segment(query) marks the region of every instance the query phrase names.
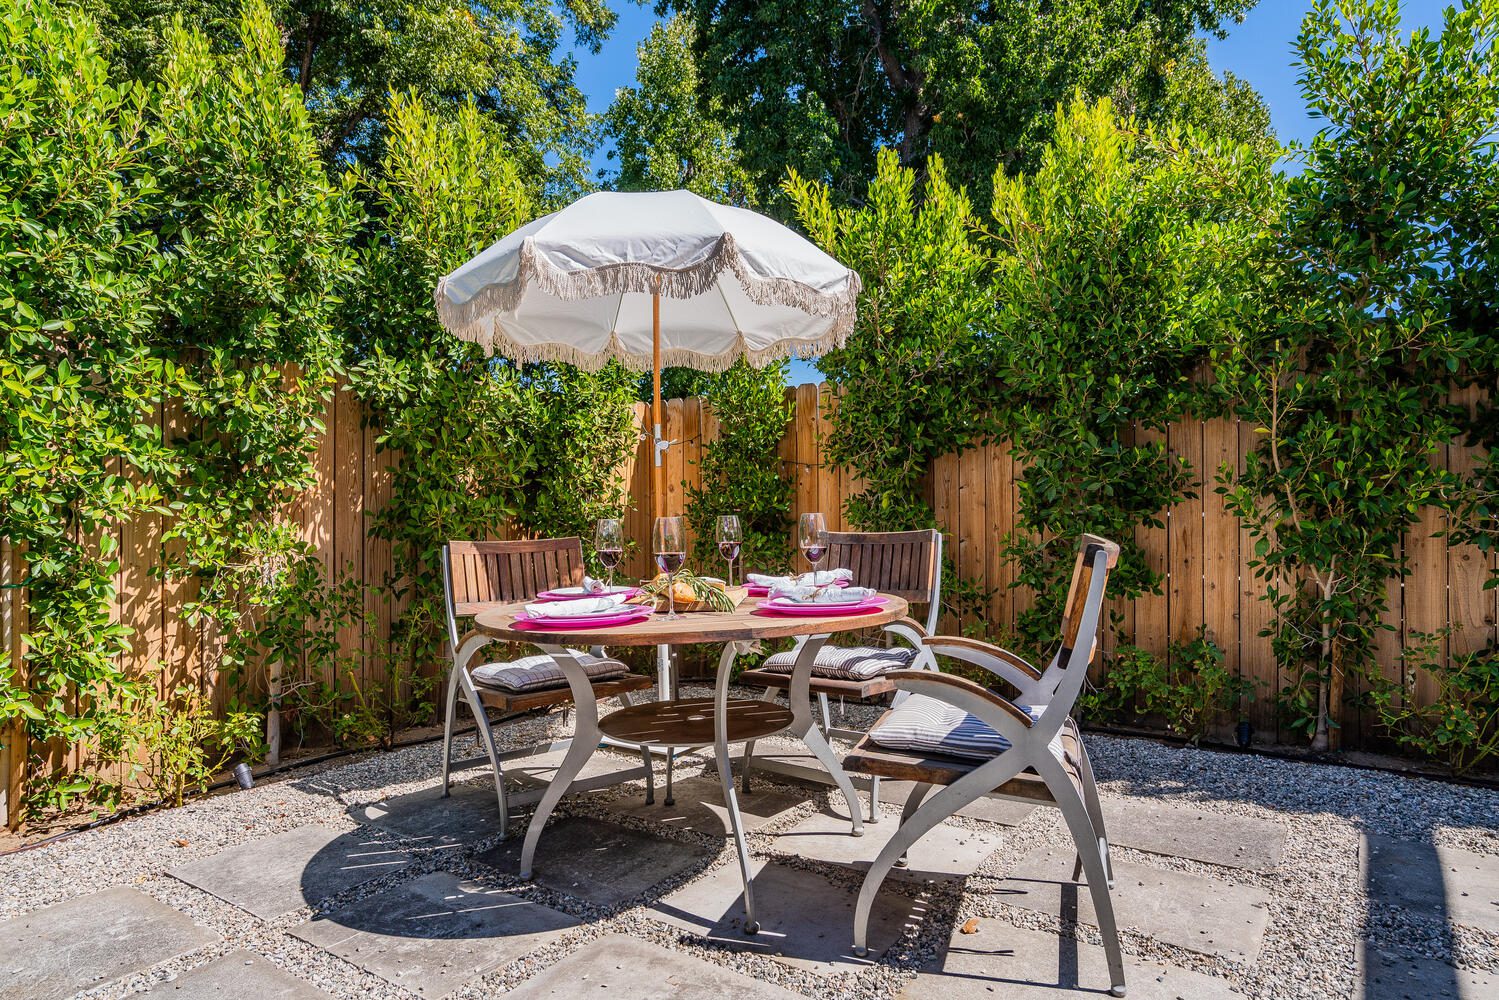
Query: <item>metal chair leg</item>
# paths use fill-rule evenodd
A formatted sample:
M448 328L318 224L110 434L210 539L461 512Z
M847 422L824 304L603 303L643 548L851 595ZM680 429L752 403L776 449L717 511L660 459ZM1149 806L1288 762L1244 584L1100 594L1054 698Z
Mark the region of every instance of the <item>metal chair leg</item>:
M1122 955L1103 854L1085 802L1059 764L1049 765L1043 762L1036 768L1048 785L1075 841L1094 906L1095 914L1106 951L1111 980L1110 995L1117 997L1125 996L1126 988Z
M829 700L826 693L819 693L818 696L821 710L823 726L822 727L824 736L830 736L832 728L831 721Z
M1091 765L1085 748L1079 739L1078 744L1078 755L1079 772L1082 788L1082 795L1103 859L1109 887L1114 888L1114 875L1102 810Z
M900 821L902 826L915 813L932 787L930 784L918 782L913 784L912 790L903 807ZM908 867L908 853L903 852L895 862L895 867L904 868Z
M925 798L913 810L878 854L866 874L857 899L854 917L854 954L862 958L867 955L867 930L873 904L881 886L897 859L906 855L910 847L935 826L991 789L1000 786L1024 768L1025 764L1018 758L1007 762L1002 755Z
M652 754L647 745L641 743L640 748L645 770L645 779L646 785L645 804L649 805L654 803L654 780Z
M445 717L442 747L443 756L442 769L442 796L447 797L450 793L450 780L452 760L452 745L456 711L458 666L451 665L446 694Z
M869 809L867 822L872 824L879 821L879 809L880 777L874 776L871 780L871 785L869 803Z
M675 752L673 747L666 747L666 777L665 796L663 804L666 808L674 806L673 783L674 762Z
M496 791L499 815L500 839L507 837L509 823L507 794L504 783L504 775L501 762L495 747L493 733L484 707L476 695L469 698L470 706L475 715L478 738L490 760Z

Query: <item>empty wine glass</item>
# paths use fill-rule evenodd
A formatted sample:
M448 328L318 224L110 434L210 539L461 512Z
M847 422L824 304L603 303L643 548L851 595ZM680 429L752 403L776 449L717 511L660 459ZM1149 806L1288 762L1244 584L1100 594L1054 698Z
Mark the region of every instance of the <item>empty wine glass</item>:
M739 557L743 538L740 520L736 515L725 515L717 517L716 528L716 541L719 552L726 561L728 569L728 585L733 586L733 573L734 563Z
M799 547L815 574L819 563L828 550L828 540L824 514L814 512L801 514L799 521Z
M608 572L608 584L610 593L614 588L614 573L623 556L623 530L621 520L606 518L597 520L595 536L595 551L600 562Z
M683 520L680 516L656 517L653 534L653 549L658 570L667 575L667 586L669 610L667 619L677 619L674 603L674 574L681 568L685 561L686 550Z

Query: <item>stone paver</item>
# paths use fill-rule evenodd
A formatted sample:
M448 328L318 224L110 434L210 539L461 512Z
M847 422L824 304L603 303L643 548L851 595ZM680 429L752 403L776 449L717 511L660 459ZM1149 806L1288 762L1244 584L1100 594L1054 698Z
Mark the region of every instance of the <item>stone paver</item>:
M1220 814L1181 804L1149 799L1106 797L1102 801L1106 829L1112 843L1152 853L1253 871L1273 871L1280 862L1287 832L1283 823L1251 817Z
M493 781L486 773L482 778L451 786L449 797L443 797L438 786L351 807L349 811L352 818L388 830L414 847L443 849L456 847L499 834L498 806ZM541 794L540 788L511 781L508 800L512 822L526 814Z
M1369 834L1361 845L1360 862L1372 905L1398 906L1422 915L1499 933L1499 858L1419 841L1405 840Z
M700 846L667 839L587 817L568 817L551 822L542 832L533 866L534 878L548 888L587 900L601 906L615 907L634 899L662 881L705 866L712 857L712 852ZM517 874L523 838L516 836L477 856L475 860L508 874Z
M723 803L721 783L716 775L697 776L674 782L674 806L664 806L664 785L658 784L655 803L647 805L642 796L631 796L608 803L607 808L616 813L710 835L727 835L729 831L728 815ZM743 828L752 833L764 827L788 810L798 805L806 799L760 785L750 795L737 795Z
M1009 799L981 798L959 810L958 815L1007 826L1017 826L1038 807L1035 803ZM897 810L904 805L914 786L912 782L887 780L881 782L880 801L883 806L894 806ZM899 812L893 817L882 817L881 822L891 819L898 821Z
M639 756L612 750L601 749L595 752L586 762L570 789L575 792L598 788L645 776L643 762ZM507 778L529 785L546 785L552 780L565 755L565 749L538 755L502 762Z
M1105 993L1111 985L1104 948L1045 931L1022 929L993 919L980 921L977 934L966 935L955 931L944 955L930 971L922 971L901 995L904 1000L1054 1000L1070 1000ZM1135 960L1125 955L1125 979L1130 1000L1231 1000L1240 996L1222 979L1166 965Z
M785 751L779 750L763 753L757 749L754 766L758 770L765 761L782 770L763 769L777 781L819 788L831 787L833 782L818 760L809 752ZM960 810L958 815L1009 826L1018 825L1036 808L1035 804L1011 800L982 798ZM909 781L882 781L880 798L882 805L902 806L914 785ZM869 782L868 776L851 775L866 807ZM710 774L717 775L710 760L707 765Z
M1155 939L1195 951L1250 962L1258 955L1268 921L1267 894L1258 888L1115 860L1115 887L1112 897L1117 923L1122 927L1132 927ZM1043 847L1026 856L994 893L999 902L1097 925L1089 888L1084 884L1070 882L1076 855L1070 850Z
M0 922L0 1000L58 1000L124 976L145 971L155 965L219 940L219 935L144 893L128 887L113 887Z
M170 871L175 877L265 919L273 919L304 906L308 906L377 877L404 869L412 857L363 833L349 833L314 825L250 841Z
M804 1000L800 995L685 954L620 935L608 935L585 946L504 996L508 1000L566 1000L583 997L625 998L635 1000Z
M842 809L826 809L812 815L788 831L775 837L773 845L776 850L807 859L867 870L878 853L895 834L899 825L895 817L885 817L877 824L865 824L863 837L851 837L849 819ZM892 868L890 877L921 880L963 878L973 873L1000 844L1000 835L939 823L909 850L908 868Z
M1361 951L1358 981L1354 994L1355 1000L1490 1000L1499 994L1499 972L1462 970L1431 959L1410 957L1397 952L1387 952L1365 946Z
M236 950L220 958L182 974L169 981L156 984L142 995L153 1000L281 1000L330 1000L329 995L297 979L265 959L242 950Z
M515 960L577 925L573 918L522 897L481 887L445 872L434 872L356 903L329 917L315 919L293 930L294 936L320 947L385 980L424 997L444 997L477 976Z
M756 935L745 934L741 875L737 863L720 867L709 876L686 886L652 906L653 914L665 922L705 938L716 945L762 954L784 963L822 975L847 972L877 960L901 935L904 927L918 925L925 916L924 903L882 890L873 909L868 936L869 958L860 959L852 954L852 919L858 888L841 886L817 874L757 860L753 864L756 910L761 929Z

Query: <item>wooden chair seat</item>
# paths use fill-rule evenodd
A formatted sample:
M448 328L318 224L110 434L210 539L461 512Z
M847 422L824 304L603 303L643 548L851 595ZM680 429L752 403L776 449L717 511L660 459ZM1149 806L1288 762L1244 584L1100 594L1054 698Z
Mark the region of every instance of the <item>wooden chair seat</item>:
M842 761L844 768L876 777L938 785L952 784L987 761L932 754L921 754L882 747L866 734ZM1029 768L990 793L990 795L1053 804L1054 798L1038 775ZM1078 763L1080 743L1075 724L1069 721L1059 734L1063 750L1062 763L1074 785L1081 790L1082 782ZM872 728L877 728L890 715L888 711Z
M822 694L859 699L868 699L894 692L896 688L893 682L879 676L861 680L814 677L810 679L809 691L814 694ZM752 687L787 689L791 682L791 674L759 669L743 671L738 680L740 684Z
M564 682L556 687L524 692L508 692L497 688L481 687L475 688L484 706L508 712L528 711L572 703L573 699L570 687ZM631 674L598 682L592 685L596 697L601 699L655 687L655 683L650 677Z

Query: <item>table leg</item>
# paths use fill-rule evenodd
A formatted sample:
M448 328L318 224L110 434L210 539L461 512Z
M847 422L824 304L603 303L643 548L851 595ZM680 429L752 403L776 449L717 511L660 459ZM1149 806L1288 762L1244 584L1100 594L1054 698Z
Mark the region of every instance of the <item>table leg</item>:
M716 761L731 829L737 851L744 889L745 919L745 932L752 935L759 932L759 924L755 917L752 889L752 879L749 854L738 805L727 740L728 713L727 708L729 681L735 656L734 643L727 643L721 656L715 687L715 747Z
M851 818L853 836L863 836L862 810L852 783L824 736L814 724L810 700L810 672L815 658L829 635L815 635L809 637L801 647L794 665L788 696L793 719L791 732L803 741L824 766L845 798Z
M519 878L531 879L534 856L541 832L552 811L598 747L600 736L598 725L598 708L592 685L576 652L563 647L542 645L543 651L551 655L567 679L573 696L577 719L573 738L561 764L542 797L528 826L521 854Z

